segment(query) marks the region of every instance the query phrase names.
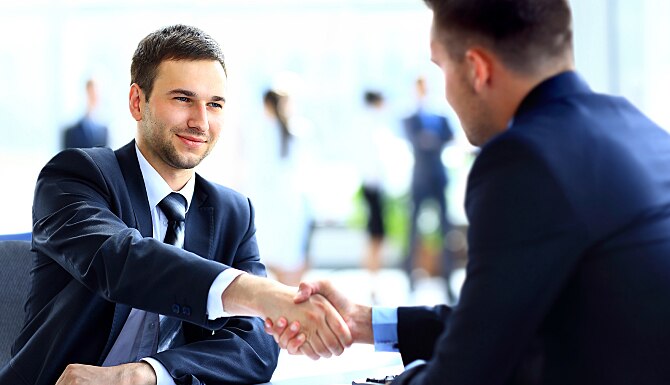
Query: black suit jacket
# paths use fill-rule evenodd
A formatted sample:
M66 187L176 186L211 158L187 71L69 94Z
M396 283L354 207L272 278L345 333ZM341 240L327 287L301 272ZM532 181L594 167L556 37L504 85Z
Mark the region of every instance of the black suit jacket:
M153 240L150 209L133 142L114 152L104 148L66 150L57 155L44 167L37 181L33 210L33 247L37 254L32 272L32 286L26 306L26 323L13 348L13 359L0 373L0 384L52 385L69 363L100 365L116 339L132 307L182 319L186 344L152 356L164 365L178 384L211 384L268 382L276 366L279 349L273 339L264 332L262 320L251 317L236 317L208 320L206 306L208 290L217 274L231 266L258 275L265 275L265 268L260 262L254 233L253 212L249 201L231 190L211 183L196 175L194 197L187 215L184 250Z
M484 145L471 171L467 189L466 208L469 220L470 259L459 305L453 308L404 308L399 310L399 347L406 363L417 358L430 359L427 365L400 376L397 384L472 384L493 385L515 382L515 370L522 366L529 349L538 351L542 368L536 380L542 384L646 384L669 384L670 326L670 136L623 99L596 94L572 71L544 81L523 100L509 129Z

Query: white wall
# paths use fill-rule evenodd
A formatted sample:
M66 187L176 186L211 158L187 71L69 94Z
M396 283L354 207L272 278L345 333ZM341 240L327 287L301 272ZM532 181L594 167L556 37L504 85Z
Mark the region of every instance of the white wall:
M429 61L428 36L430 14L421 0L239 0L180 2L167 0L135 1L26 0L14 3L0 2L0 117L0 178L3 182L0 197L14 203L2 215L12 219L0 221L0 232L29 231L32 188L39 169L59 149L62 129L83 113L85 79L92 73L100 80L102 103L98 116L113 129L112 146L120 146L134 136L134 122L129 118L126 106L130 59L138 41L149 32L168 24L180 22L199 26L215 37L222 45L228 61L230 86L227 127L217 150L203 166L202 172L213 179L243 189L245 134L261 117L260 95L282 71L298 73L303 82L297 103L299 112L314 124L321 164L330 170L347 170L347 145L356 132L350 121L360 110L361 90L370 86L386 92L392 113L399 118L413 106L412 81L420 73L427 74L433 91L432 100L438 108L450 111L443 100L441 76ZM665 95L670 86L670 76L666 69L670 56L667 38L670 34L670 2L663 0L573 0L577 67L596 90L624 95L664 126L670 127L670 110L666 106ZM335 191L342 180L330 173L317 183L326 191ZM350 200L328 197L331 212L341 212Z

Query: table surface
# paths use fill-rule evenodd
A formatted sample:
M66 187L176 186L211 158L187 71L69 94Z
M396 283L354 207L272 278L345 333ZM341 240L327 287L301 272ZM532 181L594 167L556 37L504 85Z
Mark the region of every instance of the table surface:
M283 349L280 354L278 366L270 382L262 385L350 385L353 380L363 380L367 377L381 378L390 375L396 375L403 371L403 366L399 353L375 352L371 345L353 345L340 356L315 361L303 356L291 356Z

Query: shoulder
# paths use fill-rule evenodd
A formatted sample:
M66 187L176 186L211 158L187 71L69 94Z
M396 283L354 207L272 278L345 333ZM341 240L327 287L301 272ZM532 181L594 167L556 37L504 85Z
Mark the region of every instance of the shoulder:
M223 205L234 207L247 208L247 210L250 205L248 198L242 194L230 188L208 180L196 173L196 192L199 194L204 194L212 206Z
M98 147L96 148L72 148L61 151L56 155L47 163L47 167L54 167L68 169L74 169L87 168L93 166L105 170L112 164L116 164L116 159L113 151L108 148Z

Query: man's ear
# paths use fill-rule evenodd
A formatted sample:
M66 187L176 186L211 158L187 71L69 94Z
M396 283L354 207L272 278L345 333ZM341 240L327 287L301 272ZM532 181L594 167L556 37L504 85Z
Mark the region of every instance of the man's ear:
M129 106L130 112L133 117L136 121L140 121L142 118L142 108L144 108L145 96L141 88L135 83L133 83L130 88L129 97Z
M490 85L492 74L492 69L493 62L492 58L485 50L478 48L471 48L466 51L465 56L465 61L468 68L468 76L473 89L478 93L482 92L487 85Z

